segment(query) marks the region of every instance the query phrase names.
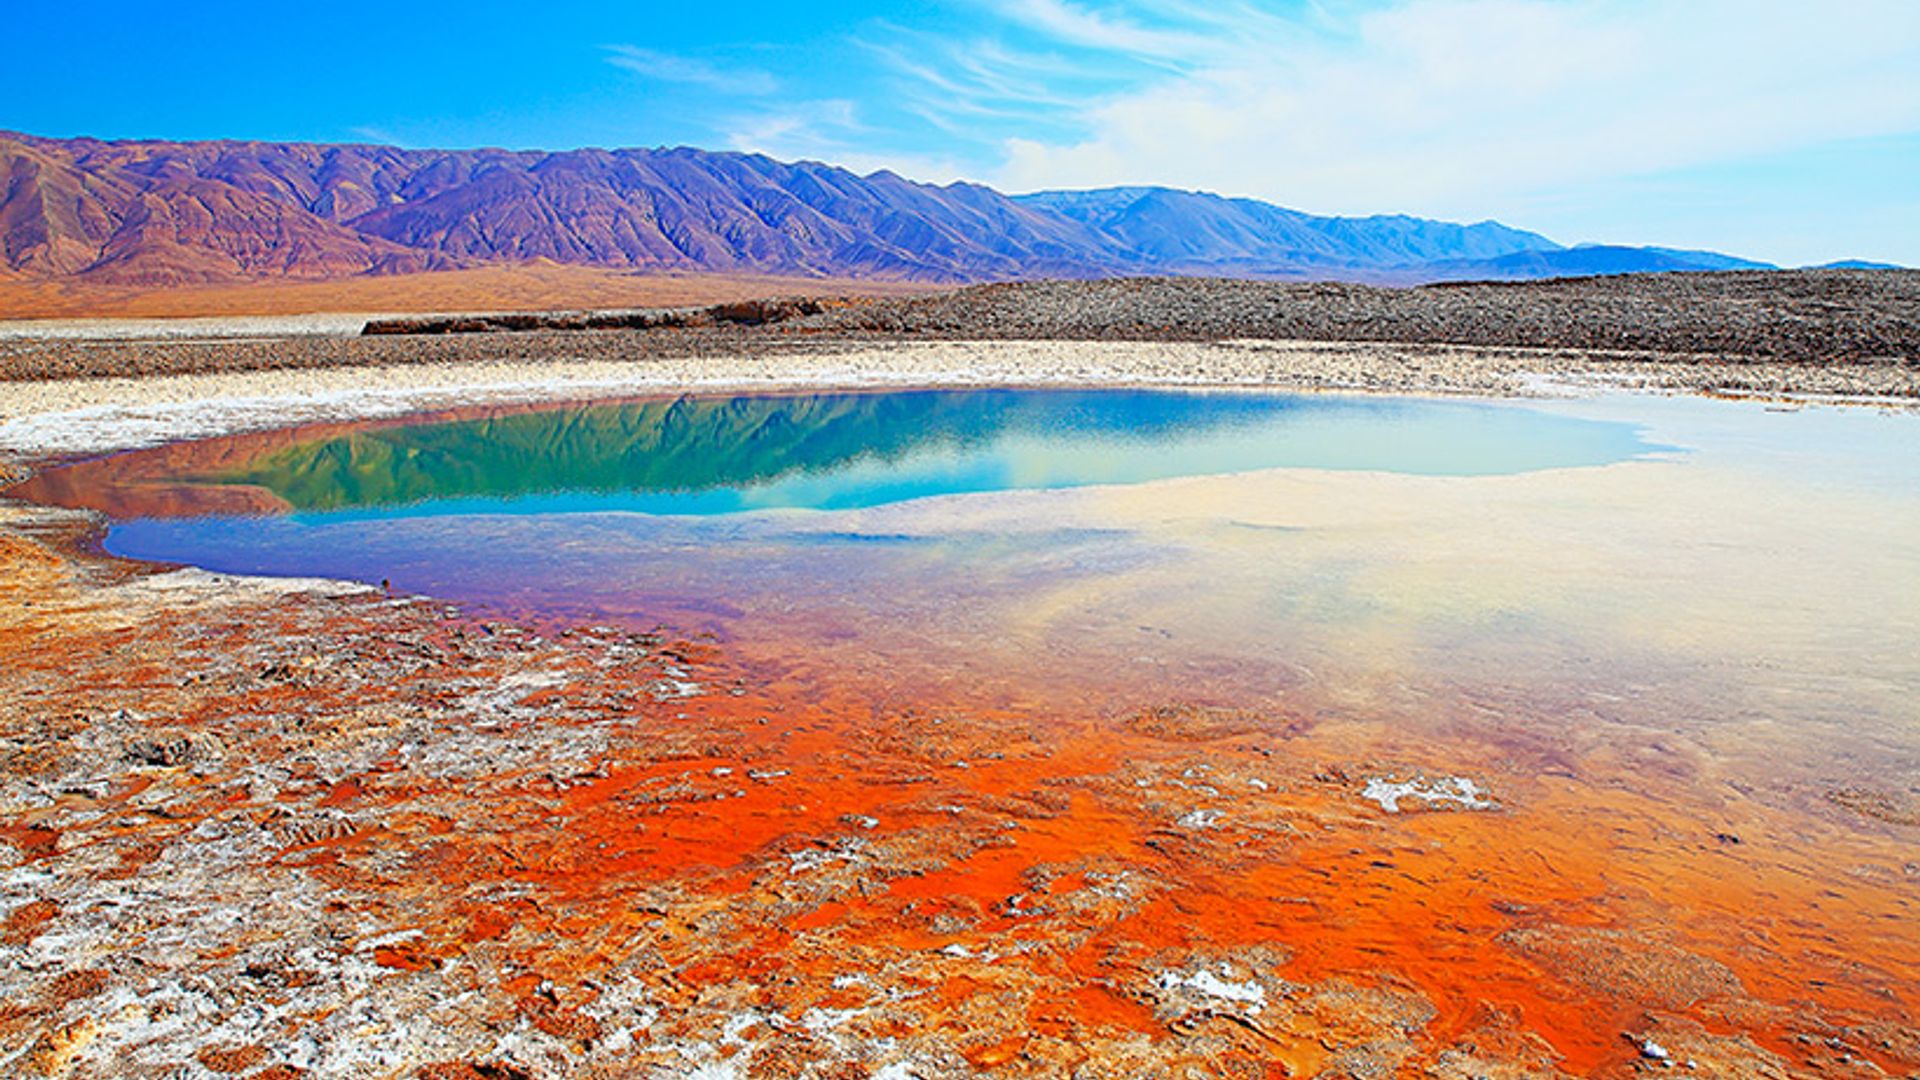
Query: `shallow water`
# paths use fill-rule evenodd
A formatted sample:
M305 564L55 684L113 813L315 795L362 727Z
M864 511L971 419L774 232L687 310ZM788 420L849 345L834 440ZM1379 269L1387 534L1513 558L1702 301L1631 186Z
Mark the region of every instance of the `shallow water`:
M1260 489L1167 535L1154 510L1177 508L1196 482L1217 486L1280 469L1355 475L1354 483L1505 477L1655 459L1670 452L1627 419L1590 419L1488 402L1166 390L984 390L657 398L246 437L121 456L37 481L94 499L117 518L104 543L113 554L229 572L352 579L492 606L529 619L658 623L711 633L785 666L815 666L826 681L867 670L889 693L1114 709L1142 696L1262 697L1320 662L1327 622L1349 622L1359 611L1273 580L1277 569L1306 570L1318 580L1368 557L1369 538L1351 535L1330 558L1300 559L1314 541L1274 515L1290 498ZM1033 676L1040 657L1102 676L1096 680ZM1146 514L1103 514L1118 491L1143 491ZM836 641L831 663L792 642ZM1285 640L1287 650L1247 649L1247 643ZM1202 686L1185 673L1193 663L1211 672Z
M659 398L303 429L141 451L45 473L21 492L31 499L102 507L116 518L104 542L113 554L232 572L357 579L553 622L612 621L711 633L751 655L819 680L863 678L885 695L1107 710L1144 697L1270 702L1310 684L1329 691L1499 681L1554 702L1624 681L1658 681L1676 711L1663 722L1710 730L1717 703L1757 692L1740 672L1767 663L1769 694L1800 712L1747 726L1790 747L1824 724L1853 739L1899 731L1920 630L1920 535L1911 529L1920 483L1912 416L1823 408L1785 414L1753 404L1639 397L1533 404L1199 391L987 390ZM1900 741L1875 751L1913 760Z
M458 514L559 514L614 510L662 515L711 515L780 508L849 510L938 495L1126 483L1284 467L1384 471L1423 475L1490 475L1621 461L1650 450L1629 424L1558 417L1532 410L1455 402L1218 392L1025 390L932 391L662 398L376 428L305 441L191 479L197 483L262 487L307 523ZM151 546L124 530L116 542L130 554Z
M604 622L714 635L758 696L831 714L811 737L861 741L915 717L969 714L1015 743L1044 730L1048 752L1007 771L1007 791L1038 790L1127 761L1176 761L1184 769L1284 758L1317 777L1355 814L1376 785L1465 777L1501 809L1394 827L1385 859L1420 876L1376 882L1358 852L1354 881L1322 880L1315 864L1251 854L1221 881L1196 862L1178 870L1226 898L1218 934L1265 917L1293 927L1284 940L1316 971L1393 968L1439 1000L1523 999L1564 1051L1598 1061L1606 1045L1577 997L1533 1000L1487 937L1458 937L1461 921L1498 928L1489 897L1577 925L1669 933L1734 970L1759 999L1867 1009L1920 1007L1913 824L1854 812L1834 796L1864 790L1899 808L1920 793L1920 416L1874 410L1623 396L1530 405L1246 393L997 391L658 399L566 409L489 410L412 422L325 427L162 448L46 472L23 495L110 511L109 551L230 571L356 578L487 608L554 628ZM1250 710L1249 745L1147 739L1117 720L1161 703ZM1120 846L1119 795L1103 794L1047 825L1057 858ZM870 798L855 764L833 799ZM955 871L954 890L1011 888ZM1297 896L1319 897L1310 914L1269 907ZM1217 792L1208 813L1251 812Z

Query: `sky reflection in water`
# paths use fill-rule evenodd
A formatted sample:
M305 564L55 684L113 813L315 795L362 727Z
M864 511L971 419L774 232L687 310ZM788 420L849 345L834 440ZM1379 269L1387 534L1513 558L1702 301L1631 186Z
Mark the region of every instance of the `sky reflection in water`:
M1787 416L1750 404L1636 396L1529 405L1242 392L999 390L666 398L265 434L143 452L69 469L67 493L134 492L112 510L111 552L229 572L358 579L549 624L615 623L719 634L735 654L823 685L851 685L922 700L1025 702L1099 711L1166 696L1261 703L1314 686L1348 697L1423 693L1416 707L1390 706L1396 724L1438 725L1466 684L1526 697L1502 715L1639 717L1662 730L1726 731L1710 757L1832 759L1839 745L1878 774L1918 760L1899 687L1920 676L1909 643L1920 630L1920 520L1908 418L1837 409ZM41 497L61 488L61 470L48 471Z
M1226 392L987 390L683 398L559 408L472 420L375 428L294 445L195 480L205 483L254 485L272 492L303 522L458 514L624 511L661 515L713 515L765 509L854 510L928 496L1015 489L1062 488L1291 467L1463 476L1491 475L1618 462L1653 450L1630 424L1559 417L1523 408L1472 403ZM122 526L111 543L120 554L203 562L192 541L199 526Z

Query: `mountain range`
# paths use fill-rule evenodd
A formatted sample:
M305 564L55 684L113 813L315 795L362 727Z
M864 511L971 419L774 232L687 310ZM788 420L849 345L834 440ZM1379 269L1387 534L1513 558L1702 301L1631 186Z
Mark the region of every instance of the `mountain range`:
M1014 278L1191 275L1402 282L1764 267L1713 253L1625 247L1565 247L1540 235L1493 222L1463 225L1405 216L1319 217L1253 200L1143 186L1008 196L980 184L925 185L883 170L864 176L831 165L685 148L563 151L423 150L356 144L60 140L0 131L0 278L61 279L149 287L273 278L320 279L546 261L645 272L715 272L960 283Z

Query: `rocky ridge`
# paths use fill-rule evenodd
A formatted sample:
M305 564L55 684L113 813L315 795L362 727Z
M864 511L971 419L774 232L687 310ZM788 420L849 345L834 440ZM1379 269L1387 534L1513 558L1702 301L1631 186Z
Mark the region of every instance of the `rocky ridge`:
M1144 340L1274 339L1446 344L1708 355L1731 360L1763 358L1814 364L1873 361L1920 364L1920 271L1750 271L1598 277L1506 284L1446 284L1399 290L1338 283L1288 284L1239 280L1158 278L1083 282L1053 281L1000 284L858 306L798 320L790 329L949 338Z
M1546 237L1492 222L1464 225L1396 215L1350 218L1315 216L1251 200L1156 188L1037 193L1015 198L973 183L924 184L882 170L863 176L828 164L680 148L561 151L423 150L349 144L63 140L0 131L0 275L104 285L159 287L275 278L326 279L484 266L557 263L646 272L764 274L958 283L1043 277L1091 278L1144 273L1362 280L1389 282L1662 269L1708 270L1740 262L1706 254L1639 249L1564 249Z
M667 310L424 317L372 321L364 329L370 335L556 330L769 327L781 334L948 339L1225 341L1229 340L1359 341L1698 355L1815 364L1911 361L1920 356L1920 272L1802 271L1639 275L1514 284L1461 284L1392 289L1338 283L1288 284L1226 279L1170 278L1006 283L890 300L796 297Z

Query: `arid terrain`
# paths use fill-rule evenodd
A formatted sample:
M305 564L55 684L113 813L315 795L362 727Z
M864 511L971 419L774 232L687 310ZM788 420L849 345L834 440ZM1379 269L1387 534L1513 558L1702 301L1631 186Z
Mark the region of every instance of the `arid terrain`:
M931 290L936 287L902 282L691 273L676 275L532 262L519 266L320 280L278 279L160 287L101 284L75 279L0 278L0 320L163 319L339 313L382 314L548 310L576 307L603 308L683 307L793 294L882 296Z
M1434 346L1526 352L1539 373L1633 374L1636 367L1690 368L1693 388L1910 396L1920 364L1920 271L1808 271L1634 276L1513 284L1442 285L1408 289L1196 279L1016 283L892 298L859 293L773 298L749 286L708 306L590 311L584 303L517 315L431 315L375 321L366 335L353 332L354 320L328 315L317 328L292 319L277 333L270 321L221 332L187 320L178 332L161 323L137 323L130 334L112 320L23 325L20 334L0 333L0 380L19 381L355 366L463 365L528 360L560 373L579 361L622 363L875 348L894 341L1312 342ZM1433 369L1441 381L1471 365L1449 362ZM713 279L687 279L688 290L724 287Z
M0 1080L1920 1080L1920 0L1247 0L970 0L936 3L217 3L9 4L0 114Z
M1648 776L1691 779L1690 749L1534 739L1495 745L1342 727L1356 705L1326 686L1270 708L1219 707L1202 691L1095 715L918 705L871 671L823 683L682 629L519 618L340 582L237 578L133 564L100 554L100 515L0 500L0 1072L30 1076L527 1078L565 1075L935 1077L998 1073L1083 1076L1874 1077L1920 1072L1920 951L1911 928L1920 799L1898 783L1809 788L1775 801L1730 782L1703 801L1648 801L1631 785ZM121 314L292 314L367 301L367 311L681 307L653 329L554 329L577 317L543 313L529 330L416 320L394 333L126 338L99 327L0 339L0 488L56 462L228 432L688 388L967 385L1217 385L1516 396L1610 387L1782 397L1872 398L1883 409L1920 400L1920 273L1714 275L1392 290L1199 280L1023 284L802 307L738 303L796 291L773 282L604 278L578 293L579 271L471 272L124 299ZM1520 701L1498 688L1434 731L1461 730ZM799 639L791 652L833 666L834 641Z
M1692 355L1717 361L1776 360L1815 365L1873 362L1911 365L1920 354L1920 271L1793 271L1631 275L1514 283L1464 283L1393 289L1335 283L1281 284L1253 281L1156 278L1089 282L1033 282L981 287L842 310L802 321L795 327L942 337L1186 340L1263 339L1442 344Z

